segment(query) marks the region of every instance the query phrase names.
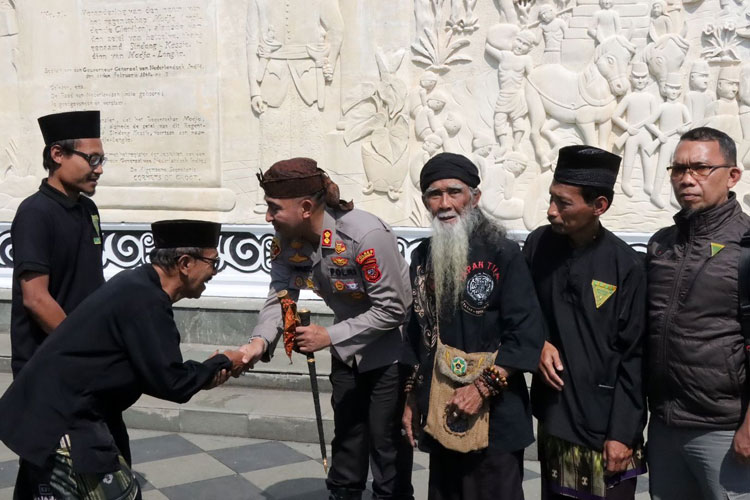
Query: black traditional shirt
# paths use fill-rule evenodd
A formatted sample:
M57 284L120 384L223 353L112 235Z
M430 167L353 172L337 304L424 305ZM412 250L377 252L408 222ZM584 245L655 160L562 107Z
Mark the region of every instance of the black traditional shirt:
M522 449L534 441L528 392L523 373L536 369L545 334L542 316L529 273L517 244L498 235L496 242L475 238L470 241L465 287L461 300L460 310L448 321L442 320L439 325L439 337L444 344L469 352L497 352L496 365L517 370L508 380L509 385L506 391L492 399L490 410L489 452L510 452ZM418 406L422 416L427 414L435 347L434 298L432 279L427 270L430 240L426 240L418 246L412 254L411 277L414 296L414 309L408 329L410 344L419 364L416 391Z
M18 208L11 227L11 236L14 264L11 321L12 371L15 377L47 336L24 307L19 278L21 274L28 271L49 275L49 293L67 315L90 294L104 283L102 264L102 238L97 207L88 197L80 196L74 201L50 186L45 179L36 193L23 201Z
M208 383L219 369L232 367L225 355L217 355L203 362L183 361L180 350L180 334L175 325L170 297L162 290L158 274L150 264L132 270L121 272L81 303L40 347L0 400L0 439L23 459L41 467L54 451L63 435L70 434L74 471L82 473L106 473L119 469L118 450L105 423L105 415L126 410L144 393L183 404Z
M539 375L535 376L532 387L532 402L535 415L545 427L545 432L573 443L601 451L605 440L615 440L631 446L641 442L646 413L642 361L645 329L646 283L644 258L624 242L602 227L593 243L581 248L572 247L567 237L554 233L548 225L531 232L524 247L549 332L548 341L558 349L563 367L559 375L565 383L561 393L546 385Z

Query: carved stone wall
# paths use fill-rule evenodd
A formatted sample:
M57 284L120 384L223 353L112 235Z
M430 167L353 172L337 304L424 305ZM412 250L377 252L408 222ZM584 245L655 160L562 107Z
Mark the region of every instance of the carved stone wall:
M750 168L750 63L750 0L405 0L400 2L315 0L0 0L0 212L0 220L10 221L19 202L36 189L43 174L40 155L43 145L35 117L67 109L102 109L103 140L109 160L95 198L105 222L144 223L167 217L201 217L234 224L262 224L264 208L255 173L280 159L300 155L315 157L341 187L343 195L395 226L424 226L428 222L415 184L422 164L439 151L459 152L473 158L482 171L483 209L513 230L527 230L543 223L549 183L559 147L584 142L610 149L625 156L613 206L604 221L618 232L650 232L669 223L675 210L665 170L680 132L703 123L724 130L737 140L740 162ZM740 199L747 206L750 178L736 186Z

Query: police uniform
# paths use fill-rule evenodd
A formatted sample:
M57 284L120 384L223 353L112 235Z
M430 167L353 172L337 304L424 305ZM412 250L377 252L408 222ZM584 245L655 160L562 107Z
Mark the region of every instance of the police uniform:
M296 301L300 289L313 289L335 313L334 324L326 329L331 339L333 398L335 434L332 444L333 460L327 483L330 490L344 492L336 498L357 498L366 485L369 454L372 458L373 490L376 498L411 498L411 450L401 436L399 423L404 398L399 384L405 375L398 363L403 355L404 329L411 303L408 266L399 252L394 234L387 225L374 215L360 210L344 211L325 207L320 244L315 246L304 240L275 238L272 247L271 285L268 298L260 313L253 337L263 337L272 348L279 337L282 315L276 293L286 289Z

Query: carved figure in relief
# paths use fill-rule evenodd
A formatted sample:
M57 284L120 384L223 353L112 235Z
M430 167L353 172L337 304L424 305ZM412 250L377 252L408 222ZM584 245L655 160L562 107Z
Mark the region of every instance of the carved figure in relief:
M436 117L440 117L448 101L447 95L442 90L432 90L426 97L426 105L420 108L416 114L415 123L415 134L418 139L422 139L428 135L437 131L433 128L433 124L439 123Z
M750 66L746 65L742 65L741 71L738 96L739 98L739 115L743 136L746 140L750 139Z
M660 41L661 37L666 36L672 33L673 24L671 18L666 11L667 5L664 0L654 0L651 7L651 19L648 33L648 37L651 42L655 42Z
M710 76L708 62L701 60L697 60L692 66L689 75L689 91L686 95L684 101L690 113L693 128L704 126L706 115L715 99L712 94L708 92L709 78Z
M325 106L325 87L332 82L335 67L343 39L343 20L336 0L250 0L247 19L247 44L248 74L252 109L257 114L263 113L266 106L279 107L285 99L290 85L294 85L303 101L309 106L317 102L318 109L323 110ZM289 18L289 12L305 13L295 17L292 22Z
M479 133L472 141L473 154L471 156L472 162L478 167L481 179L486 188L488 182L493 182L488 178L492 171L492 165L494 165L496 158L500 157L504 154L494 152L497 145L494 138L486 134Z
M684 61L690 46L689 42L680 35L672 33L659 36L658 40L650 43L644 48L643 52L636 57L637 60L644 61L648 64L649 70L659 86L660 93L664 96L664 91L663 87L668 74L675 72L681 72Z
M422 145L422 150L413 155L410 165L410 177L413 189L410 204L410 212L409 219L415 226L422 227L430 224L430 218L426 211L422 198L422 194L420 188L420 173L425 163L431 158L443 150L443 140L441 136L437 134L430 134L425 139Z
M646 152L651 146L653 138L645 127L656 113L659 105L657 98L645 89L650 81L647 64L641 62L637 62L632 64L631 75L632 91L624 96L616 108L612 117L612 122L624 131L615 141L615 147L622 149L624 145L623 166L621 184L623 192L629 197L633 197L632 177L636 156L640 155L644 190L647 194L651 194L650 182L653 177L654 159Z
M409 97L409 107L410 115L415 121L415 134L418 140L424 140L425 132L429 132L429 125L426 114L428 97L435 87L438 80L438 75L431 71L425 71L420 78L419 83L419 87L416 91L411 93Z
M513 43L512 50L501 50L488 43L486 47L487 54L498 60L498 78L500 90L495 104L494 127L495 134L502 147L509 149L517 149L523 136L528 133L528 127L524 119L528 111L524 89L524 78L533 70L533 61L529 53L532 48L537 42L535 34L528 30L523 30L516 35ZM512 148L510 144L512 139Z
M617 105L616 96L623 96L629 88L628 67L636 48L625 38L619 35L610 38L596 47L593 60L581 73L558 64L543 64L533 69L529 75L526 90L530 123L530 137L539 161L544 167L550 164L549 148L544 139L548 140L549 146L556 147L560 141L553 131L562 123L576 125L584 143L607 149L612 125L611 117Z
M514 197L514 187L516 178L526 169L528 161L524 155L518 152L513 152L503 156L501 161L489 155L492 149L485 147L476 150L477 155L487 155L483 164L483 181L485 186L480 201L480 206L486 214L495 218L506 220L512 220L522 218L524 211L524 201L520 198Z
M678 73L671 73L665 83L666 102L661 103L651 121L646 127L657 137L650 148L652 153L658 146L658 159L651 194L651 202L659 208L664 208L665 204L662 197L663 184L672 155L679 141L679 137L690 129L691 119L687 107L682 103L678 101L682 91L682 75Z
M567 22L558 16L553 6L549 4L544 4L539 9L539 20L544 42L544 51L542 57L542 63L561 63L560 59L562 43L567 26Z
M600 9L592 17L591 25L587 32L599 45L609 38L619 34L621 29L621 22L618 12L613 9L613 0L599 0Z
M434 123L432 127L436 134L442 137L443 141L443 151L453 153L460 154L464 154L464 148L461 141L462 135L471 134L464 126L464 124L459 114L454 112L448 112L442 124Z
M739 115L739 105L737 101L737 95L739 90L740 74L740 66L728 66L721 69L718 76L717 87L716 91L717 95L717 100L713 102L707 117L707 126L718 129L724 132L734 139L738 143L742 141L743 135Z
M419 190L419 177L423 166L428 160L440 152L443 152L443 140L441 136L437 134L429 134L424 140L421 147L421 151L419 151L414 154L410 163L410 178L413 185L415 187Z

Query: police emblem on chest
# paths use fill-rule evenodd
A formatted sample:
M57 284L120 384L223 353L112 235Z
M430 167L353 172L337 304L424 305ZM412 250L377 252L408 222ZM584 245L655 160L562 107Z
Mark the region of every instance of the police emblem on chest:
M474 315L481 315L487 307L491 295L495 286L495 282L490 274L483 272L479 272L469 276L466 283L465 290L465 299L462 303L462 308L467 312Z

